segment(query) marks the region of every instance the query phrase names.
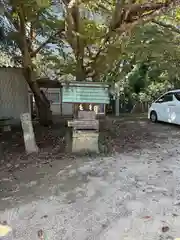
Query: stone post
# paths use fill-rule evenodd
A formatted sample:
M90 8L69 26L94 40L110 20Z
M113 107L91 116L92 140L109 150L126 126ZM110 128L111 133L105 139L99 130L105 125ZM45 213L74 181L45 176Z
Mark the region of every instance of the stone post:
M36 144L32 122L30 113L23 113L22 115L21 113L20 119L21 117L21 122L22 126L24 139L25 149L28 154L33 153L39 152L37 151L39 150Z

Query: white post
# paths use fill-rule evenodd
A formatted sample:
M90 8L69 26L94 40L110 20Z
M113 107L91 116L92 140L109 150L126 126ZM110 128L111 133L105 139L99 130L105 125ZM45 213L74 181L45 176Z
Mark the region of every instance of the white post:
M119 100L120 100L119 96L119 92L116 97L115 104L115 115L118 117L120 114L119 108L120 108Z
M38 152L39 149L38 148L36 144L35 138L34 136L34 132L32 124L31 116L30 113L24 113L19 117L21 117L21 121L23 132L24 138L24 142L26 151L28 154Z

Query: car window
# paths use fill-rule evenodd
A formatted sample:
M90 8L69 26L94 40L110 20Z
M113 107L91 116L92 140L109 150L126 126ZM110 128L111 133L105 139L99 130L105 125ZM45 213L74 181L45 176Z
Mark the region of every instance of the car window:
M173 94L172 93L168 93L164 95L156 101L158 103L159 101L159 103L173 101Z
M173 101L173 94L171 93L167 94L164 96L164 98L163 102L166 102Z
M180 92L177 92L174 94L177 100L180 101Z

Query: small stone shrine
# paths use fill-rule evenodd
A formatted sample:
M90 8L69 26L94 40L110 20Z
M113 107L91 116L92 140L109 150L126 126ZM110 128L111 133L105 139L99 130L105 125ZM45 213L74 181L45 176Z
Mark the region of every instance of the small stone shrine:
M63 92L62 101L68 103L74 103L74 117L72 121L68 121L68 127L71 127L73 132L72 137L72 152L92 152L99 153L99 146L98 142L99 136L99 121L97 117L99 111L100 105L104 104L104 105L109 103L109 86L106 84L90 82L75 82L73 83L63 84Z

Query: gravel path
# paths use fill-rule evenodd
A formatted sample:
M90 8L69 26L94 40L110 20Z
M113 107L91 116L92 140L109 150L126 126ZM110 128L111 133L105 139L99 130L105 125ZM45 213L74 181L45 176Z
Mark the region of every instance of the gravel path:
M39 164L29 165L23 172L18 169L14 170L11 175L6 172L1 172L0 211L1 209L0 220L6 220L13 229L13 239L18 240L28 240L37 239L37 231L43 229L44 233L48 239L79 240L112 240L126 240L154 240L172 239L180 237L180 136L180 127L159 124L154 125L142 120L125 122L115 121L105 125L104 135L108 132L107 137L113 153L107 155L76 157L57 159L53 161L51 166L48 164Z

